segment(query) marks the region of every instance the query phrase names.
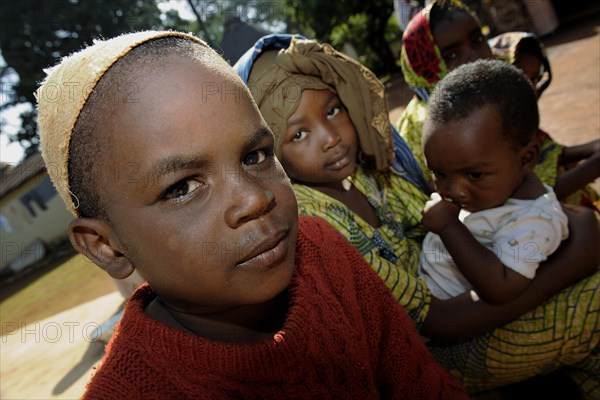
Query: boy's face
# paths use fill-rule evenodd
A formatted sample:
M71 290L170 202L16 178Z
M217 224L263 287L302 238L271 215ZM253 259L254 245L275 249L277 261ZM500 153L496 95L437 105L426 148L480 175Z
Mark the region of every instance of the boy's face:
M278 156L291 179L304 183L316 184L339 183L353 173L356 167L357 147L357 134L347 112L337 95L327 89L321 90L306 89L302 93L300 103L294 113L289 117L286 132L278 151Z
M449 70L451 70L461 65L481 59L492 59L493 55L482 32L480 27L475 19L466 13L462 12L453 15L449 19L440 21L435 27L432 32L434 39Z
M475 110L465 119L444 124L436 123L426 126L424 148L424 152L429 169L434 173L436 189L443 198L448 198L468 211L473 212L496 207L502 205L520 185L525 174L525 170L522 166L521 150L515 150L512 144L502 136L502 123L500 114L494 106L486 105Z
M105 188L100 195L107 206L113 238L128 259L150 283L161 299L179 310L197 313L217 312L238 306L265 302L284 290L289 284L293 270L297 227L297 208L290 182L273 154L274 139L246 92L230 80L210 72L189 59L174 57L159 71L143 74L133 102L121 104L114 114L105 116L103 122L111 143L103 173Z

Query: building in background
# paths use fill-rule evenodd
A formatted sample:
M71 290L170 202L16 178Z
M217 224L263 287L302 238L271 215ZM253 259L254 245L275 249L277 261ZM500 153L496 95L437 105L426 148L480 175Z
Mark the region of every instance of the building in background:
M57 244L65 241L67 237L67 225L73 218L58 195L48 175L41 155L37 153L28 158L20 165L5 173L0 182L0 276L4 277L14 275L43 260L48 250Z

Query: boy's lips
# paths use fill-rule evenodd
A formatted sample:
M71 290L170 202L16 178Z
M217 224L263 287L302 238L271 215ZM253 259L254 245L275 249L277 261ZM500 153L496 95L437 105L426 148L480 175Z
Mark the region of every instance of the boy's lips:
M264 238L259 244L250 249L246 255L237 263L236 267L243 268L252 266L259 267L269 267L276 264L286 256L287 252L287 239L289 235L289 230L281 230L269 237Z
M352 161L350 155L350 151L349 149L344 152L338 155L332 160L328 162L325 166L326 168L334 170L340 170L344 168Z

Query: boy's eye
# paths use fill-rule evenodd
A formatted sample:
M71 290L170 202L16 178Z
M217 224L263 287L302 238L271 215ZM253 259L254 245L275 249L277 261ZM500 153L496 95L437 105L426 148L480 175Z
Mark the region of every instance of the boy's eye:
M299 131L295 133L292 138L293 141L300 141L306 138L307 133L304 131Z
M195 178L189 178L180 181L171 186L166 190L164 198L168 200L176 200L189 195L199 189L203 184Z
M483 179L486 174L482 172L469 172L468 175L470 180L473 181L477 181Z
M327 110L327 117L330 118L334 117L336 115L341 111L341 107L339 106L334 106L336 107L332 107Z
M243 161L244 165L254 165L259 164L266 160L266 158L270 155L267 151L260 149L262 150L256 150L251 152L247 155L245 157Z

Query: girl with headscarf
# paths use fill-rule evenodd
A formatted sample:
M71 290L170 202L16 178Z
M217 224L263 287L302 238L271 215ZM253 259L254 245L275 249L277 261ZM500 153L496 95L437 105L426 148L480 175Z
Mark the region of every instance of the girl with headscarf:
M428 171L421 147L421 135L426 114L427 101L436 84L452 69L462 64L480 59L489 59L493 57L477 20L462 3L456 0L432 2L411 20L403 35L403 44L400 61L405 81L415 94L397 123L398 131L408 144L423 171ZM431 185L433 182L431 176L426 173L426 178Z
M581 265L569 266L570 255L582 250L584 245L598 239L597 225L590 213L568 213L573 230L570 238L549 261L544 263L529 290L506 306L494 306L473 298L467 293L448 300L434 298L417 274L421 242L424 233L421 223L421 211L428 197L414 181L390 171L389 165L399 161L383 95L383 86L370 71L327 45L286 35L264 37L233 66L249 87L276 139L275 152L293 182L300 214L319 216L337 229L353 244L379 275L412 318L434 354L471 393L512 383L567 365L580 372L582 387L590 393L600 388L591 384L596 380L600 335L600 313L600 299L600 272L575 283L595 270L598 260L593 254ZM317 142L323 146L295 152L290 149L312 136L327 138Z

